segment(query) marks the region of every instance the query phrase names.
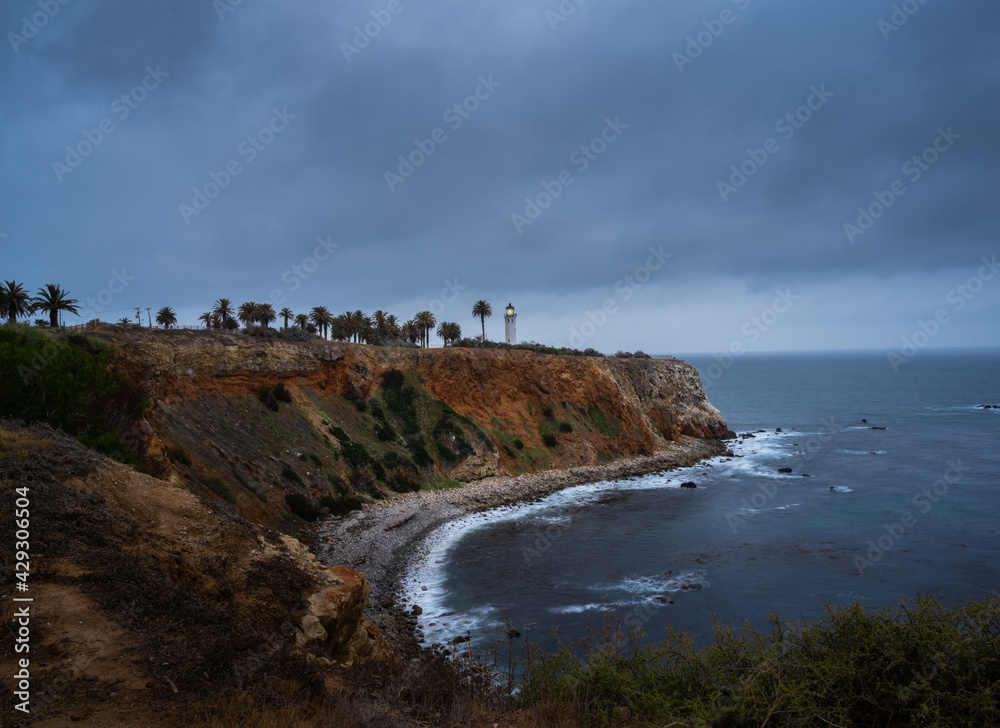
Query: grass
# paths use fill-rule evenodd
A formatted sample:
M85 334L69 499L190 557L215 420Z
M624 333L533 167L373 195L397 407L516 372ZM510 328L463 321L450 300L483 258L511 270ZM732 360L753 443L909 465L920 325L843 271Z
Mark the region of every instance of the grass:
M525 461L532 467L536 467L540 464L547 464L550 460L550 453L546 450L542 448L531 448L522 452Z
M600 434L611 437L617 436L617 432L601 409L597 405L591 404L588 408L587 413L589 417L594 424L596 429Z
M462 487L464 483L457 480L446 478L438 478L428 482L424 489L433 491L453 489Z
M48 445L49 441L35 434L24 431L15 431L0 425L0 456L6 457L13 456L18 459L27 459L33 452L41 449Z

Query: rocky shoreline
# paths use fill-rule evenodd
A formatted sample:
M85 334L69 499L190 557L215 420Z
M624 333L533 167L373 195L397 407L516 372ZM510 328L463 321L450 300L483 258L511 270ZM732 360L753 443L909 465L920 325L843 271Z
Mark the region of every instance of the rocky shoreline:
M399 583L411 557L417 553L419 543L438 527L463 515L540 498L562 489L585 483L631 477L691 466L704 459L726 453L727 446L723 441L686 438L683 442L649 456L623 458L606 464L515 476L497 476L470 483L459 488L402 494L367 506L362 510L309 527L308 537L318 558L325 564L347 566L366 573L370 588L366 619L379 626L388 640L406 652L418 650L413 634L415 616L395 603Z

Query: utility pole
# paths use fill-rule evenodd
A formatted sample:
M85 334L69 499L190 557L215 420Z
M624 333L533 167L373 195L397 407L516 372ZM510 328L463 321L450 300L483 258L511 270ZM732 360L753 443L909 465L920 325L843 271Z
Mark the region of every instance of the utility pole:
M150 308L146 308L147 312L148 321L149 323L149 327L152 328L150 313Z
M136 307L136 319L137 325L141 326L141 311L140 307Z

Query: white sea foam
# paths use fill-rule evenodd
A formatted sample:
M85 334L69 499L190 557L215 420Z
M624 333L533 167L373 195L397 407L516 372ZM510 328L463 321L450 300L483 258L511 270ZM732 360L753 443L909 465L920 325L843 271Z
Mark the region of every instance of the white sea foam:
M558 491L531 503L515 504L461 517L438 528L425 540L421 554L411 564L401 583L401 597L404 604L418 604L422 610L419 622L428 643L445 642L468 631L474 635L497 630L503 625L502 607L487 605L468 612L452 613L445 581L451 551L470 533L495 524L516 521L546 528L552 526L569 527L579 509L600 507L600 501L609 494L660 489L680 489L682 482L696 480L700 487L709 487L720 478L745 475L773 478L798 478L777 473L773 463L796 456L791 442L803 441L818 432L764 432L742 441L731 441L730 447L739 458L719 456L687 468L637 477L583 484ZM667 594L709 587L702 572L688 572L658 577L631 577L616 585L604 585L602 593L624 595L614 603L624 605L645 603ZM594 611L608 604L589 604L552 607L557 610ZM785 510L799 504L787 504L766 510Z

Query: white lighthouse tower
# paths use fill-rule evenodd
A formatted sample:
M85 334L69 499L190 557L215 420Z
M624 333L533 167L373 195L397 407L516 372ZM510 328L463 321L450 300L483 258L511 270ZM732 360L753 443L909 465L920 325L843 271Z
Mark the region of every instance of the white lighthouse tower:
M509 303L505 311L505 339L507 344L512 345L516 344L516 314L513 306Z

